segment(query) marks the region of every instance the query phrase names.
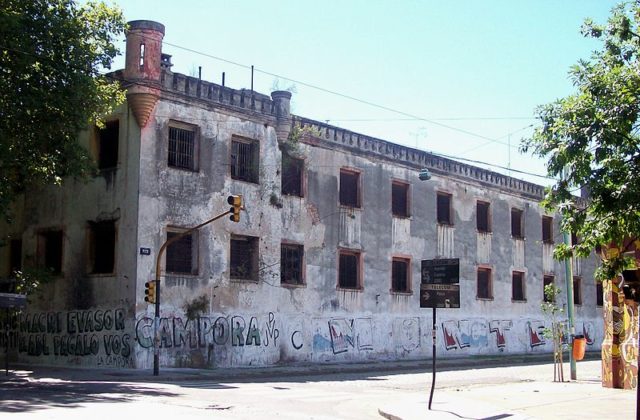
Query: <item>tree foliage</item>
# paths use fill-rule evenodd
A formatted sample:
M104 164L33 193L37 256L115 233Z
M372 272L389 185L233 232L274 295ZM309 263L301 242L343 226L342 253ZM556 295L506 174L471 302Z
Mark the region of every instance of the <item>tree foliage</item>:
M88 154L77 142L78 132L103 116L124 99L122 89L99 71L110 68L113 59L119 52L114 43L115 38L124 32L125 22L120 10L108 7L103 3L87 3L79 6L72 0L0 0L0 217L8 217L10 205L17 195L30 186L60 184L65 176L86 176L92 167Z
M548 191L543 204L549 209L558 209L563 217L562 227L566 232L575 232L580 239L580 244L557 247L555 255L560 259L573 255L585 257L599 246L614 246L624 252L627 246L640 238L640 138L638 134L638 115L640 104L640 0L613 7L608 23L600 25L587 19L582 28L583 35L601 41L602 47L592 53L590 60L581 60L569 70L576 93L537 108L537 116L542 122L530 138L523 141L522 150L548 159L547 168L549 175L559 179ZM599 279L613 278L633 264L620 253L606 255L596 275ZM583 201L576 194L580 189L589 193Z

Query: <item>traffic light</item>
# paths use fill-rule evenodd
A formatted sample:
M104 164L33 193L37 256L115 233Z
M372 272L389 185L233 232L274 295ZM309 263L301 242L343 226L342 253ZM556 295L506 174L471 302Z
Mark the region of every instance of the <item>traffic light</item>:
M242 195L230 195L227 200L230 205L233 205L230 209L231 215L229 219L236 223L240 221L240 211L242 208Z
M144 300L149 303L156 303L156 282L155 280L153 281L149 281L145 283L145 296Z

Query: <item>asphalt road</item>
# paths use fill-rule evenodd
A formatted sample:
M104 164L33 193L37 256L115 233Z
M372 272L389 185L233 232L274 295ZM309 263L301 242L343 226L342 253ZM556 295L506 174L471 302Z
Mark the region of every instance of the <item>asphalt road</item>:
M346 373L335 372L325 373L279 370L273 375L263 374L253 378L250 374L224 378L209 377L206 373L194 375L175 370L156 377L114 372L60 370L31 372L14 370L9 377L0 377L0 419L128 419L289 419L381 419L381 412L400 418L487 418L502 413L511 418L635 418L635 391L603 389L600 384L600 361L584 361L578 364L578 381L567 384L553 383L553 368L551 364L522 365L484 368L468 366L461 370L438 371L433 412L427 412L426 407L431 380L430 366L423 364L385 371L379 368ZM564 374L569 377L568 364Z

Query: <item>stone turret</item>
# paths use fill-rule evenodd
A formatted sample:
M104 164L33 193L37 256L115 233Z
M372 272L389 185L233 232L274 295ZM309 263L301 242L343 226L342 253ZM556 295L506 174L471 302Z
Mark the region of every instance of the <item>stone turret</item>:
M130 21L126 37L126 57L124 73L124 77L127 84L127 101L141 129L145 126L160 96L162 42L165 31L164 25L153 21L143 20Z
M277 121L276 131L279 142L287 141L291 128L291 123L290 102L292 95L290 91L275 91L271 93L271 95L274 104Z

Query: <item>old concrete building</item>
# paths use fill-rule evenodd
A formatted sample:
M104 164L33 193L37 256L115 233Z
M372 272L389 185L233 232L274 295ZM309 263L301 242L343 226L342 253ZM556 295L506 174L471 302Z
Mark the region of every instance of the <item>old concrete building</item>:
M197 367L259 366L296 362L319 363L431 357L431 310L419 308L421 261L439 258L460 258L460 307L438 311L437 349L442 356L512 353L550 352L553 346L541 335L547 321L540 309L544 285L553 281L564 290L564 267L552 259L553 244L561 241L557 217L540 209L543 187L469 165L289 114L290 92L276 91L269 96L248 90L237 90L172 72L170 57L162 54L163 24L147 21L133 21L128 32L125 70L114 73L127 89L127 102L108 118L105 129L90 130L79 138L92 153L101 172L88 182L69 180L62 186L29 191L16 206L16 221L0 230L10 245L0 249L1 272L8 277L12 269L37 266L52 268L56 274L20 316L13 317L9 339L11 358L34 363L151 368L154 354L154 306L145 302L145 283L156 278L156 256L165 240L228 210L227 196L242 195L245 207L239 223L222 218L172 243L161 259L160 366ZM603 338L601 299L593 277L595 259L574 261L577 333L585 333L590 349L598 349ZM417 174L426 167L432 179L420 182Z

